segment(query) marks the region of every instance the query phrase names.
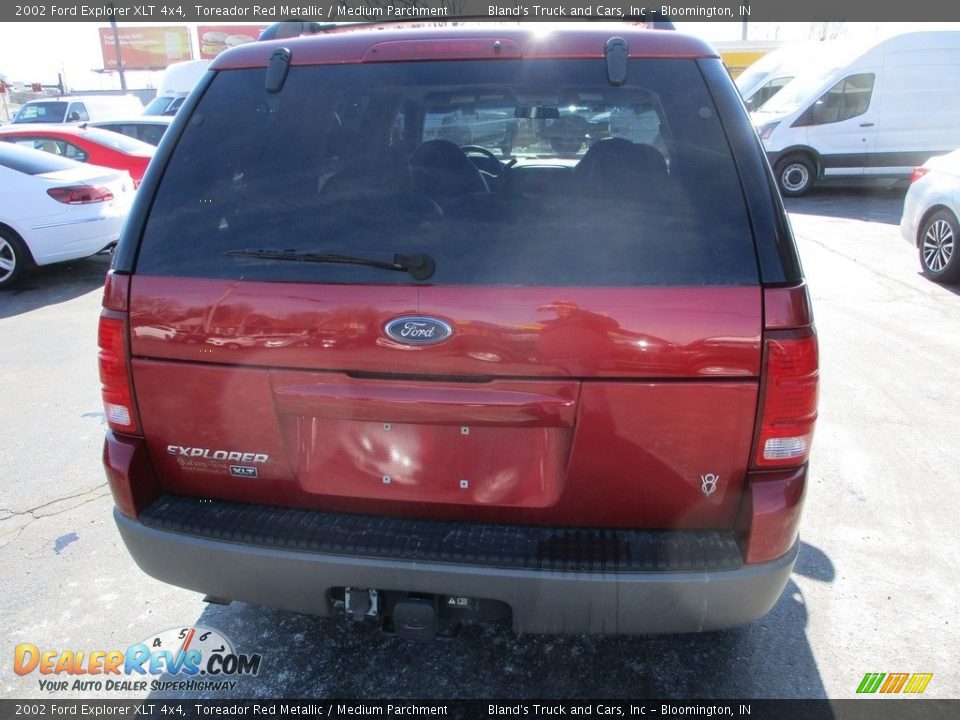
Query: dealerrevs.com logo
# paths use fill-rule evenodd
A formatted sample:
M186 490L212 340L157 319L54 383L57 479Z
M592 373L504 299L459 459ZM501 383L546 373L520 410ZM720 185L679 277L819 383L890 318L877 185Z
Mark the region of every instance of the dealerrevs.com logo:
M122 650L45 650L32 643L20 643L15 647L14 670L20 677L37 673L40 690L47 692L82 691L111 692L172 690L188 691L233 690L237 684L237 677L258 675L262 658L260 654L238 654L228 639L216 630L195 626L164 630Z

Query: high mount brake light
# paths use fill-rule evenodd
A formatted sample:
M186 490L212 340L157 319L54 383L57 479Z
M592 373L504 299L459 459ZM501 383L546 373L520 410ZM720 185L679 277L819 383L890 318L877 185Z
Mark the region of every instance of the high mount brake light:
M424 60L517 59L523 58L520 45L515 40L484 37L472 38L417 40L397 40L378 43L367 49L363 56L363 62L398 62Z

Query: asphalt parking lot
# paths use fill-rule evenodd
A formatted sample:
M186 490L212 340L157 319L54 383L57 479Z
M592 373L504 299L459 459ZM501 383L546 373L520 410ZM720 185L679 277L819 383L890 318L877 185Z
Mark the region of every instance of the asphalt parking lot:
M960 288L938 286L921 277L916 251L900 238L898 228L903 191L844 188L818 191L788 204L812 295L821 346L821 404L797 567L781 599L770 615L750 626L720 633L666 637L517 637L500 627L469 628L452 642L414 643L387 637L374 628L243 605L206 606L197 594L164 585L140 573L119 541L99 457L104 426L96 366L96 324L106 257L101 256L36 273L21 287L0 294L0 478L4 494L0 506L0 614L6 631L0 649L0 697L100 697L104 692L44 693L35 673L22 677L13 672L14 645L27 642L44 649L119 650L168 628L200 625L221 631L239 651L264 655L258 678L240 678L235 688L211 697L510 698L680 698L851 697L866 672L933 672L926 696L960 697L956 650L960 645L960 578L956 510L960 505ZM121 691L110 696L140 698L147 692ZM153 698L196 695L157 691Z

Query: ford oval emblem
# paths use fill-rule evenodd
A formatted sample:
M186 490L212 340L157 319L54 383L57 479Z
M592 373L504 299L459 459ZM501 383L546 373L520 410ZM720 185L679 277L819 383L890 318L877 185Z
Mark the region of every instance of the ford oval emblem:
M429 345L439 343L451 337L454 329L447 323L436 318L423 316L403 316L389 321L385 327L385 333L392 339L398 342L411 345Z

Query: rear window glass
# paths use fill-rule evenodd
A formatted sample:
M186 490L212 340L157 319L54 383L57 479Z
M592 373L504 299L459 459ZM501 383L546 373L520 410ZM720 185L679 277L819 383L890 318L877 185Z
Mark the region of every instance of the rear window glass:
M71 169L77 167L76 162L37 150L26 149L16 144L5 142L0 142L0 165L16 171L32 175L37 175Z
M118 121L116 122L100 122L96 124L97 128L120 134L156 146L159 142L167 127L165 124L125 122Z
M266 93L264 69L220 72L193 113L162 179L144 231L136 271L147 274L280 281L384 284L418 282L408 274L349 262L306 262L330 254L390 263L396 255L428 254L436 265L430 284L493 285L727 285L759 282L752 235L734 162L700 71L693 60L630 60L626 85L610 86L604 61L567 60L416 63L291 68L281 93Z
M162 138L167 128L167 125L161 125L145 124L136 126L128 126L129 130L123 134L131 135L136 134L138 139L151 145L157 146Z
M22 147L38 150L54 155L63 157L80 162L86 162L89 154L71 142L60 139L42 135L40 136L27 136L11 138L8 140Z
M148 144L134 138L128 137L120 133L96 128L88 128L86 131L86 137L100 144L128 153L153 153L153 147Z

